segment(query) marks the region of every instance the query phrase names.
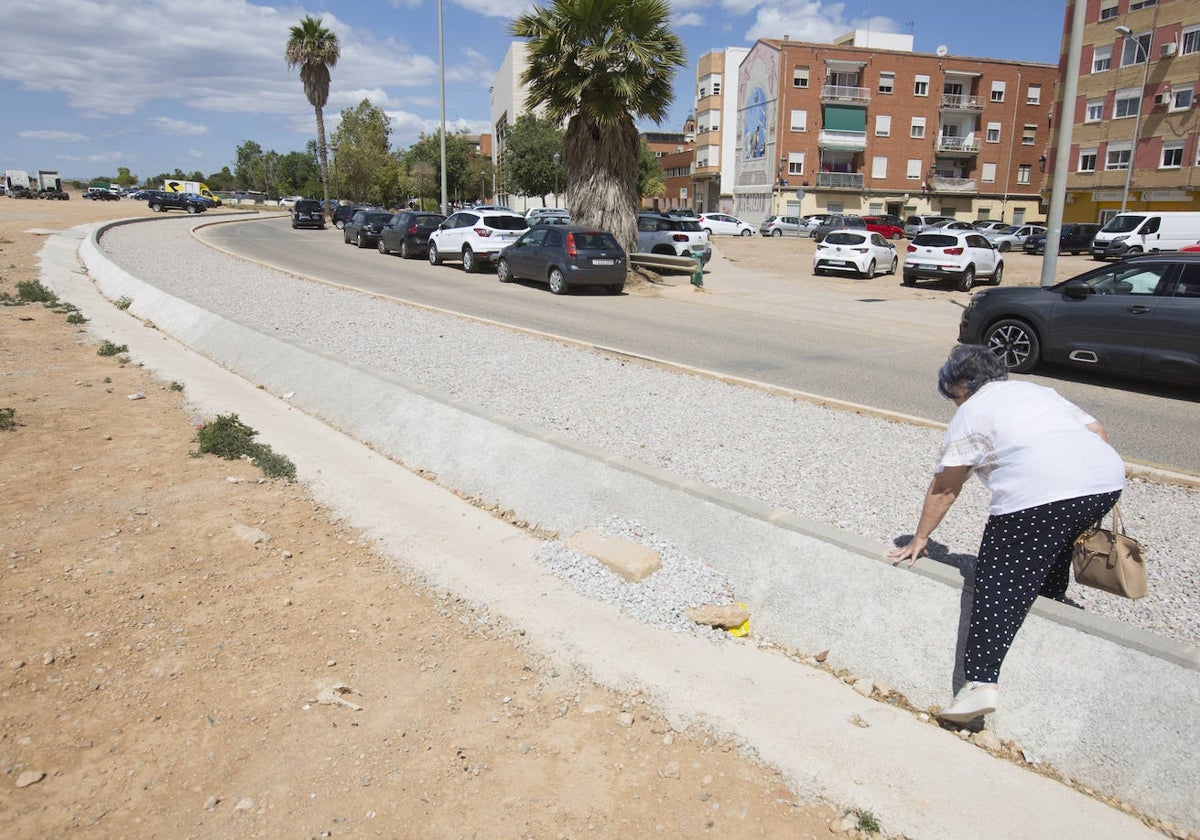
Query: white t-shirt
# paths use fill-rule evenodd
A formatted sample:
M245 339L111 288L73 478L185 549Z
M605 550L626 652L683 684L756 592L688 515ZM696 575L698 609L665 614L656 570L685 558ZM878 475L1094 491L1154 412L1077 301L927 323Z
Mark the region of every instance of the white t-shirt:
M1096 420L1049 388L1022 381L1001 381L986 383L957 409L944 438L936 472L951 466L968 466L991 492L990 512L995 515L1009 513L1064 499L1122 490L1126 471L1122 460L1112 447L1086 426Z

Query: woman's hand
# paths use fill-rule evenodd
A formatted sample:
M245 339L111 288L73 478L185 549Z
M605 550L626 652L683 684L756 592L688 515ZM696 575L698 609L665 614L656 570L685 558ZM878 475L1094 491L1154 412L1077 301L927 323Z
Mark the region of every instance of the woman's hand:
M914 566L917 558L926 554L928 539L917 536L914 536L912 540L904 546L895 549L887 553L889 557L895 560L894 565L901 565L907 558L909 569Z

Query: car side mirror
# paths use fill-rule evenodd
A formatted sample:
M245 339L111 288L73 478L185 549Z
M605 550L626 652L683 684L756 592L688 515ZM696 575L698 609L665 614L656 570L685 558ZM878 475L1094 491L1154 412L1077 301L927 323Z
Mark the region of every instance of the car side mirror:
M1078 279L1073 279L1064 284L1062 291L1063 295L1068 298L1074 300L1081 300L1095 293L1094 289L1084 280Z

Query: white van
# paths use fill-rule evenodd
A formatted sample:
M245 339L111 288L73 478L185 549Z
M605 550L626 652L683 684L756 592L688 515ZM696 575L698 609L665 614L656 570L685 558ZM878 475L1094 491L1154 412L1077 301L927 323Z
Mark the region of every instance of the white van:
M1096 259L1119 258L1140 253L1177 250L1184 246L1200 242L1200 212L1167 212L1141 211L1120 213L1108 221L1097 233L1091 244L1091 254Z

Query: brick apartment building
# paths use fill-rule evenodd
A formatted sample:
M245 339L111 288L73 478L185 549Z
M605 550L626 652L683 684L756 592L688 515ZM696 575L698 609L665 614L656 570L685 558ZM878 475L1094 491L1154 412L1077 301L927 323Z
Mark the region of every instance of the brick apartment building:
M733 213L753 223L770 214L796 215L821 212L890 213L900 216L934 212L969 220L991 218L1017 223L1044 218L1040 197L1049 140L1051 102L1057 69L1054 65L952 55L942 47L934 54L912 52L912 35L854 31L830 44L768 39L758 40L738 66L736 134L731 145L734 151ZM701 164L705 120L698 118L696 181L707 171Z
M1055 113L1073 121L1063 221L1087 222L1104 221L1121 210L1200 211L1200 102L1195 88L1200 84L1200 3L1188 0L1087 0L1076 99L1064 107L1058 92ZM1075 3L1067 2L1059 75L1065 79L1068 41Z

